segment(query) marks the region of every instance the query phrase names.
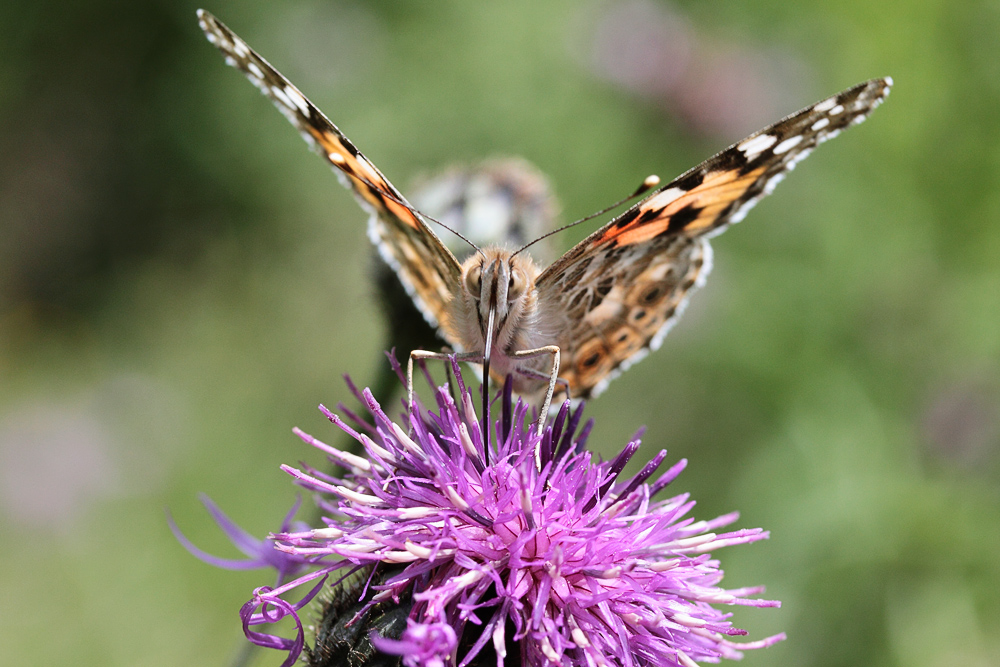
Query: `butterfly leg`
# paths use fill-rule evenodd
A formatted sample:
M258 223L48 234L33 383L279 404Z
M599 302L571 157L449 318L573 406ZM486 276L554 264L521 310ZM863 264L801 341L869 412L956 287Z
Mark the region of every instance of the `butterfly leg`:
M516 359L526 359L539 357L547 354L552 356L552 364L549 374L544 378L548 380L547 390L544 401L538 417L537 424L538 433L541 434L547 416L558 378L560 363L560 348L555 345L549 345L534 349L514 352L511 356Z

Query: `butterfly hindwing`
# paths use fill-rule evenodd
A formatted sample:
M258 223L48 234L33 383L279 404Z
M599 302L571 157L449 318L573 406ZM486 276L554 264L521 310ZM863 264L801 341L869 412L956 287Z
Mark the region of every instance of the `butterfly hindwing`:
M570 383L572 396L585 398L599 393L613 377L656 347L679 316L692 290L702 283L710 270L711 250L707 240L738 221L817 145L864 119L888 95L891 79L876 79L858 85L804 109L730 147L667 184L582 241L541 274L537 281L542 318L555 318L548 327L559 332L558 343L562 351L563 376Z
M373 213L369 224L369 235L386 261L396 272L428 322L436 328L447 316L447 306L458 288L460 264L431 229L405 204L402 196L371 162L365 157L335 125L292 84L227 27L208 12L199 9L199 23L209 41L225 54L228 64L242 71L255 86L262 91L300 132L309 145L333 166L344 183L353 190L362 206Z
M680 238L658 239L642 247L611 246L595 249L562 274L553 274L551 281L538 288L542 313L559 313L560 320L550 327L561 332L559 338L562 357L561 376L568 381L574 398L587 398L600 393L610 380L644 356L649 349L655 349L672 324L680 316L693 289L702 283L710 268L711 249L705 239Z

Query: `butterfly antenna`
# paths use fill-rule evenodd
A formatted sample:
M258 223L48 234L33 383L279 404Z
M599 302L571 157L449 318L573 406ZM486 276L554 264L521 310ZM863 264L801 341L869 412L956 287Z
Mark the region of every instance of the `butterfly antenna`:
M482 254L481 250L478 246L465 236L456 230L439 220L420 211L404 200L390 192L386 191L368 179L350 172L349 177L360 181L393 202L397 203L404 207L416 216L432 221L458 237L479 253ZM340 165L343 159L340 155L336 155L342 159L338 161L333 154L329 157L334 163Z
M600 216L640 196L656 186L660 183L660 177L654 174L647 177L633 193L627 197L605 208L578 220L558 228L543 235L537 238L515 251L512 256L517 254L528 248L541 240L587 221Z

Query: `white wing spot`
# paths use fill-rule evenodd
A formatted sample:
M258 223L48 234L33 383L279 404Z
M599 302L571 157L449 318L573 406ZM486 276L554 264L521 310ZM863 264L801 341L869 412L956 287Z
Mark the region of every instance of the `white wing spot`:
M830 109L829 115L834 116L838 115L844 112L844 106L839 104Z
M773 153L777 155L783 154L801 143L803 139L803 135L797 135L783 141L773 148Z
M252 74L259 79L264 80L264 74L256 64L252 62L247 62L247 70Z
M764 151L769 148L777 142L777 137L769 134L763 134L745 141L738 145L737 149L744 153L748 161L754 159Z
M785 172L780 172L776 174L766 183L762 194L758 199L768 195L772 193L779 183L785 179L787 175L787 171ZM794 164L793 166L790 168L794 168Z
M309 107L305 99L296 89L289 85L285 85L285 92L287 96L303 114L307 117L311 116Z
M819 112L824 112L829 110L833 108L836 104L836 98L829 98L817 104L813 108L814 111Z
M239 38L235 38L233 41L233 46L236 53L242 57L246 57L250 55L250 50L248 46Z
M687 192L680 188L673 187L664 190L649 198L646 202L644 208L661 208L666 206Z
M284 93L281 89L276 86L271 86L270 89L274 97L286 107L290 110L295 111L295 107L291 101Z
M830 124L830 120L824 117L814 122L810 129L813 131L818 131L824 128Z
M788 161L786 165L786 169L790 171L795 168L796 164L800 162L808 156L812 152L813 148L807 148L802 150Z

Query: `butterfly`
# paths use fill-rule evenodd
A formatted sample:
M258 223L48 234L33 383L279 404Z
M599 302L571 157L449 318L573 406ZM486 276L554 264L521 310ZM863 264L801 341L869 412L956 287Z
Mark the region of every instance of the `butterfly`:
M198 10L199 24L210 41L276 105L317 153L327 160L371 215L368 232L383 258L395 271L421 313L464 360L484 363L485 377L513 377L514 391L529 396L546 395L540 414L545 414L558 382L573 399L597 396L611 380L656 348L679 317L693 291L703 284L712 264L709 239L745 217L748 210L818 145L863 120L887 97L893 81L887 77L863 82L795 113L733 145L661 187L647 180L649 194L542 269L524 252L501 247L479 248L460 264L420 214L340 130L293 85L210 13ZM412 359L443 356L433 352L413 351Z

